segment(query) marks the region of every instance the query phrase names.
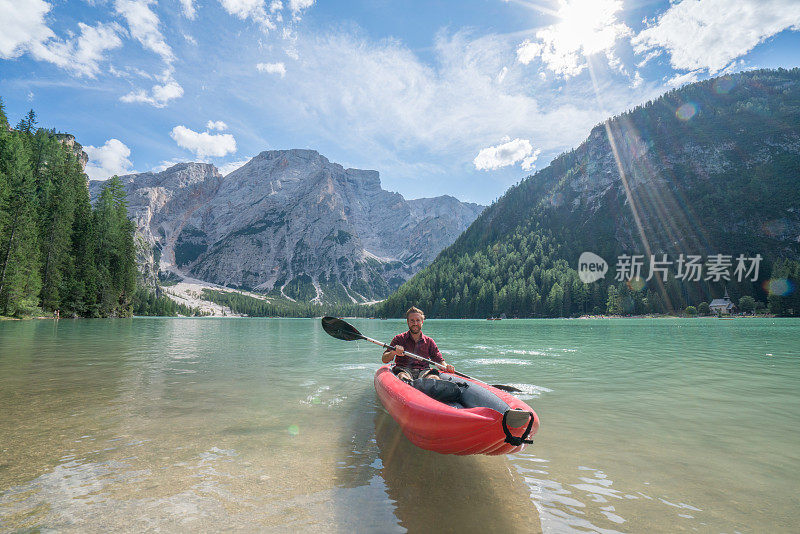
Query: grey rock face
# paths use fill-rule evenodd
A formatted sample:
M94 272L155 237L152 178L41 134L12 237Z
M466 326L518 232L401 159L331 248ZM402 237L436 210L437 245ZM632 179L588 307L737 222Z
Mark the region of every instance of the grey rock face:
M212 164L182 163L159 173L146 173L122 177L129 198L129 210L144 240L161 253L160 269L231 287L278 293L297 300L361 302L381 299L430 262L476 218L484 206L463 203L450 196L407 201L399 194L382 190L377 171L346 169L312 150L266 151L223 178ZM91 184L94 199L101 182Z

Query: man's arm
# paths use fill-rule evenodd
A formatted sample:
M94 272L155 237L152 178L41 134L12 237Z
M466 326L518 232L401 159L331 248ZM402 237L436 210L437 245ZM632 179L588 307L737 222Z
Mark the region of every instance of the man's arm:
M382 356L382 362L387 363L391 362L395 357L404 355L404 349L397 339L397 337L394 337L391 344L396 349L392 350L387 349Z
M445 366L445 372L452 373L455 371L454 367L445 361L442 354L433 340L431 340L432 347L430 359L439 363Z

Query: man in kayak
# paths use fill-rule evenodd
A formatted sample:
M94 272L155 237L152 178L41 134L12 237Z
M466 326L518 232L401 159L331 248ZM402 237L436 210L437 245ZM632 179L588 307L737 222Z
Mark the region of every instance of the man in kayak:
M445 362L441 353L432 338L422 334L422 328L425 317L423 312L416 307L412 307L405 313L409 330L394 337L391 343L395 350L386 350L383 354L382 359L383 363L388 363L394 359L395 363L393 371L400 379L409 382L414 379L421 378L430 378L439 379L439 371L434 368L429 368L429 364L411 357L404 354L406 350L413 353L441 364L445 366L448 373L454 372L454 367Z

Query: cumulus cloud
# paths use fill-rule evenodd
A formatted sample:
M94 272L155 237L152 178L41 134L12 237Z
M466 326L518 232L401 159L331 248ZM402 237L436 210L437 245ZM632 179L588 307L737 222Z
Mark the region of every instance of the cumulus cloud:
M95 26L90 26L79 22L80 35L76 38L65 40L55 40L45 43L37 43L32 46L31 53L38 59L48 61L60 67L80 75L95 77L100 71L100 63L105 60L105 51L121 47L122 42L119 36L121 29L117 24L99 24Z
M521 166L523 170L528 171L532 170L535 166L535 163L541 153L541 149L537 148L532 154L526 157L522 161Z
M586 57L603 52L612 66L616 66L617 61L613 53L617 41L631 33L631 29L617 19L617 13L622 10L622 0L561 0L556 15L561 21L537 31L535 40L526 40L517 48L517 60L525 65L539 58L547 68L564 77L575 76L587 67Z
M221 157L236 152L237 149L234 137L230 134L212 134L208 132L197 132L179 124L173 128L170 135L176 142L181 147L191 151L196 154L198 158L203 159L210 157Z
M121 97L120 100L127 103L146 103L158 108L163 108L172 100L182 97L184 93L182 86L172 79L169 79L161 85L157 84L153 86L149 92L142 89L135 90Z
M106 141L104 145L99 147L91 146L84 146L84 150L90 158L86 166L85 171L89 178L93 180L105 180L116 174L121 175L132 173L132 164L129 158L131 151L126 145L117 139L113 138Z
M800 30L800 4L795 0L740 0L736 2L725 0L698 0L674 3L644 30L631 39L636 54L647 54L646 61L659 53L668 53L673 69L693 71L706 69L711 75L720 72L734 60L747 53L760 43L785 29Z
M215 121L209 120L206 125L206 130L214 130L223 131L227 129L227 124L222 121Z
M524 170L531 170L541 150L534 151L530 141L526 139L515 138L509 141L507 137L504 143L496 146L492 146L481 149L473 161L475 168L479 170L493 170L515 164L522 161Z
M93 77L100 72L100 63L105 60L105 51L120 47L122 43L119 35L121 28L116 24L105 24L99 23L95 26L79 23L80 36L59 40L45 22L44 17L52 7L42 0L30 0L26 2L16 2L12 0L0 0L0 13L4 14L0 20L0 58L11 59L18 57L27 52L36 60L49 62L78 75Z
M0 19L0 58L9 59L18 57L27 51L31 43L40 43L55 36L45 23L44 18L51 8L50 4L42 0L30 0L26 2L20 2L16 0L0 0L0 11L3 15Z
M282 77L284 77L286 73L286 68L284 63L280 62L274 63L257 63L256 67L258 71L273 74L278 74Z

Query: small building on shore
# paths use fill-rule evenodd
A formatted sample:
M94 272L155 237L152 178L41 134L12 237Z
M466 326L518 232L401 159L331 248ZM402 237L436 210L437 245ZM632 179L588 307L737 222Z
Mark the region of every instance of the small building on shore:
M724 297L720 299L714 299L709 305L711 312L717 315L730 315L735 311L736 307L731 300L726 289Z

